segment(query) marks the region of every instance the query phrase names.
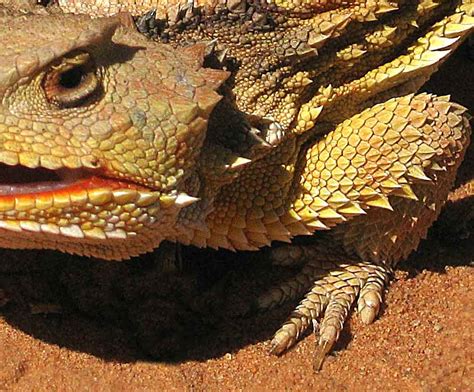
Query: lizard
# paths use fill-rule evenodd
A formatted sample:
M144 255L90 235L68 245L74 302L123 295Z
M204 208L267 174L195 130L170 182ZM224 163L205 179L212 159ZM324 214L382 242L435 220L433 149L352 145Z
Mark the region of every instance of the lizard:
M271 340L271 353L280 354L295 344L311 325L318 335L314 366L318 370L339 336L351 307L356 304L361 320L368 325L376 318L392 269L414 250L438 215L450 189L469 142L470 128L466 109L446 98L416 91L474 29L474 6L471 0L445 1L268 1L264 3L245 1L211 2L60 1L47 5L51 12L1 9L0 55L0 176L0 246L7 248L42 248L114 260L126 259L153 250L164 240L203 247L253 251L273 244L268 254L275 265L301 265L298 275L259 298L258 307L266 310L292 298L305 297ZM123 18L111 14L131 11L139 28L153 41L124 25Z

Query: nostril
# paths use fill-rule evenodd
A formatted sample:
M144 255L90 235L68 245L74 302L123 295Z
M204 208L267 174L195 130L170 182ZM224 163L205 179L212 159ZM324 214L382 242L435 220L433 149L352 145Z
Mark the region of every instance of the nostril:
M87 161L87 165L89 168L96 169L100 167L100 162L98 158L94 157L92 157Z

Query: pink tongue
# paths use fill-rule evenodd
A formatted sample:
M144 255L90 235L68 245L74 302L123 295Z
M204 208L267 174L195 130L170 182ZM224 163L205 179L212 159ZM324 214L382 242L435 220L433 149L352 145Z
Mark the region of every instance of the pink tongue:
M0 185L0 195L12 195L27 194L38 193L60 189L66 187L72 183L69 183L61 181L59 182L34 182L27 184L16 185L8 184L4 185Z

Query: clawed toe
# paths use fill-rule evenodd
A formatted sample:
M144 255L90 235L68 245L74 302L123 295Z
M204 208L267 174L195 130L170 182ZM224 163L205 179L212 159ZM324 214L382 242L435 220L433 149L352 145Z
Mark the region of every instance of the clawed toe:
M357 308L363 323L368 324L372 322L378 314L382 301L382 295L391 271L386 267L364 262L343 263L313 260L307 264L297 276L261 297L258 302L260 308L270 308L293 297L304 289L308 290L304 298L292 313L288 319L275 334L271 342L270 353L279 355L295 344L312 324L317 337L317 343L313 365L315 371L320 369L326 356L337 341L350 310L358 297Z
M379 312L383 300L382 299L383 292L388 282L391 271L387 268L378 267L369 273L367 280L363 286L359 295L357 309L360 319L364 324L368 324L372 323Z

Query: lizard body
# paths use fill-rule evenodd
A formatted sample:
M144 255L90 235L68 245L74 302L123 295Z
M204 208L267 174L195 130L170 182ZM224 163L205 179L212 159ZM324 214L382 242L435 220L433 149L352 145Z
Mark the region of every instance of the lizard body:
M108 259L123 259L154 249L163 239L204 247L254 251L275 241L290 242L295 236L307 236L323 229L336 250L323 251L317 234L315 244L276 247L271 256L276 264L305 264L299 276L259 298L259 307L267 309L289 298L308 294L272 341L272 351L279 354L294 343L313 321L322 318L315 367L319 368L339 334L350 307L357 300L362 320L368 324L375 318L391 268L413 251L441 210L469 141L469 125L465 109L446 98L415 92L474 28L473 1L399 1L223 3L141 2L135 2L57 1L62 11L105 16L120 11L133 11L139 28L159 42L153 42L121 24L118 17L98 18L57 14L20 14L4 9L2 18L0 77L0 157L5 185L0 188L0 246L12 248L47 248ZM155 5L156 14L139 16Z

